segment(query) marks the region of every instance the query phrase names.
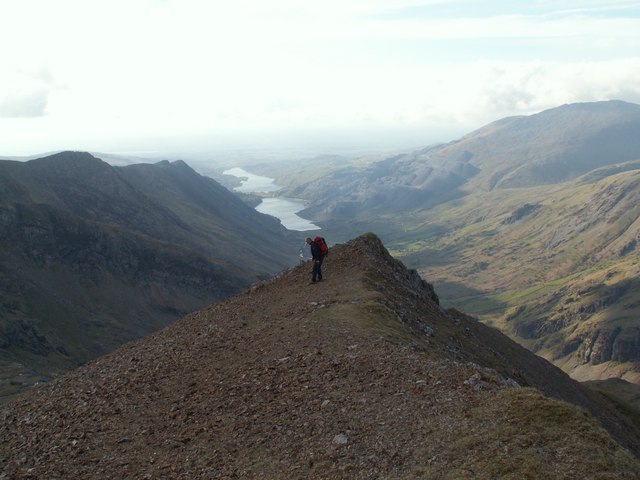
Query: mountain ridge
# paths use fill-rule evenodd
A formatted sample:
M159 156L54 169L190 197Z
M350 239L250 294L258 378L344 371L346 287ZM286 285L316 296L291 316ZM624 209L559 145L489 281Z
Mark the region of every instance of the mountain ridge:
M309 284L309 263L291 269L232 298L190 314L169 327L127 345L0 407L0 469L7 475L27 474L35 478L74 476L160 478L186 476L193 478L367 478L376 477L411 478L496 478L608 476L639 478L640 461L615 441L640 454L638 430L597 393L585 389L557 369L500 334L461 313L443 310L432 287L390 255L376 236L368 234L333 248L325 261L325 279L317 285ZM590 415L597 415L607 434Z
M322 178L290 188L287 194L307 199L311 203L304 213L318 222L330 222L347 229L350 217L357 216L373 222L375 216L427 208L477 192L490 191L494 189L519 188L553 184L574 179L594 169L616 163L622 163L640 159L640 105L612 99L612 101L565 105L528 116L509 117L493 122L449 143L397 155L360 167L344 167L328 174Z
M209 302L225 298L297 261L297 239L283 228L276 219L259 214L213 180L201 176L183 162L115 168L86 152L64 152L27 162L0 161L0 380L0 396L46 379L129 340L150 332ZM264 251L254 245L257 238L264 244Z

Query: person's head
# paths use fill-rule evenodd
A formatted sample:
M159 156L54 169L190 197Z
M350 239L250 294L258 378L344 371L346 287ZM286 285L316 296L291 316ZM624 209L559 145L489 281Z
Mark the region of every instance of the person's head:
M306 243L309 244L311 244L312 243L312 239L308 237L306 239Z

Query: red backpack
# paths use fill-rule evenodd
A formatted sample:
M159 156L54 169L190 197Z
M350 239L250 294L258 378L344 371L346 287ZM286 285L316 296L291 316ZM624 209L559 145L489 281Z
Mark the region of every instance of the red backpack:
M315 243L319 246L322 256L326 256L328 253L328 247L324 238L319 236L316 236L314 240Z

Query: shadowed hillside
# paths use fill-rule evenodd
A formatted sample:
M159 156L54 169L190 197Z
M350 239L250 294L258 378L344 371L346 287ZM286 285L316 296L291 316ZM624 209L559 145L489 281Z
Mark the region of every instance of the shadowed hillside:
M0 161L0 396L14 392L109 351L125 342L145 335L204 305L239 292L257 280L263 279L296 262L294 241L275 218L259 214L214 181L198 174L182 162L113 167L87 153L65 152L27 162Z
M0 469L7 477L56 478L461 478L640 478L640 443L637 430L598 394L585 389L556 368L495 331L456 311L443 311L431 286L391 257L374 235L366 235L332 249L324 265L325 279L317 285L309 285L309 262L226 301L209 306L144 339L131 343L0 408Z

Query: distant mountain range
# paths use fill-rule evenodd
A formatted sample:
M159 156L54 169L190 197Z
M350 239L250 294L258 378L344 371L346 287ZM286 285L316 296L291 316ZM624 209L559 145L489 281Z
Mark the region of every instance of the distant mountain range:
M295 263L298 243L275 219L258 213L212 179L201 176L182 161L113 167L86 152L65 152L27 162L0 161L0 373L2 392L7 393L106 353L124 342L141 336L168 324L188 312L229 296Z
M501 119L452 142L358 166L345 166L309 183L299 182L287 192L311 202L305 214L337 237L348 238L363 231L377 231L396 254L435 283L445 302L477 315L583 380L619 376L640 382L640 292L639 283L640 205L640 105L617 101L565 105L534 115Z
M404 478L453 479L538 478L542 479L637 478L640 467L640 422L625 405L575 382L560 370L494 330L453 309L442 309L432 286L390 256L376 235L368 234L334 247L325 262L325 278L319 284L309 285L309 263L287 271L232 298L192 313L161 331L119 349L0 407L0 475L9 478L222 478L325 479Z
M504 118L488 125L448 144L430 147L410 153L395 155L362 167L345 167L291 189L290 194L304 198L312 202L306 212L317 221L338 221L355 215L369 217L384 213L421 209L472 193L508 188L552 184L572 179L600 167L639 159L640 145L640 106L619 101L567 105L530 116Z

